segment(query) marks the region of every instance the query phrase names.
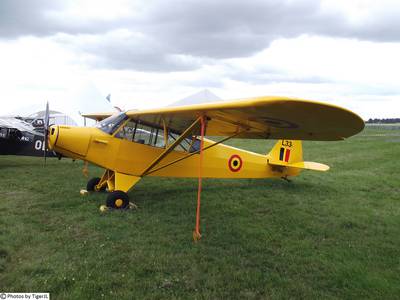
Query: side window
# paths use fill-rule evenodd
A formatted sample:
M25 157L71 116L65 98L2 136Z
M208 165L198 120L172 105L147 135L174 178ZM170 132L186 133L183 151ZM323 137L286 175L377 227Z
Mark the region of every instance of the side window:
M154 128L147 126L143 124L138 124L134 137L134 140L132 141L143 144L152 145L153 132Z
M177 151L188 152L192 153L198 151L200 148L200 142L195 135L184 139L182 141L175 149ZM174 142L175 142L175 140L179 138L179 135L174 133L170 132L168 138L168 143L170 144Z
M164 137L164 130L159 128L150 126L143 124L139 121L133 120L129 120L120 130L115 136L115 137L127 140L132 142L149 145L162 148L165 146Z
M159 128L156 128L154 134L154 142L153 140L154 146L159 147L165 147L164 132L164 130Z
M190 145L189 150L190 153L195 152L200 150L200 145L201 143L199 139L195 136L194 135L190 141Z
M165 148L165 140L164 131L162 125L158 126L152 126L144 124L139 121L130 119L115 135L116 138L124 139L128 141L152 146L161 148ZM194 136L183 139L181 143L175 147L174 151L187 152L192 153L198 151L200 147L200 140L195 136ZM179 134L168 132L168 145L172 144L179 138Z
M133 141L133 138L136 127L136 122L129 120L120 130L120 131L116 133L115 137L122 138L120 139L125 139L129 141Z
M186 152L187 150L187 144L185 140L185 138L179 145L178 144L174 150L177 151ZM169 145L175 142L179 137L180 136L174 133L170 132L169 131L168 138L168 143Z

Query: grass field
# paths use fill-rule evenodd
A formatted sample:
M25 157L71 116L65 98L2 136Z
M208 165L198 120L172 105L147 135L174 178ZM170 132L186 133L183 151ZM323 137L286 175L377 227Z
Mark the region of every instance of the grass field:
M81 172L82 162L49 160L45 169L41 158L0 157L0 292L50 292L52 299L190 299L284 299L291 298L314 299L393 299L400 296L400 131L369 128L359 135L343 142L304 142L304 159L327 163L332 169L325 173L306 171L289 183L282 180L205 180L202 198L202 227L203 239L197 243L192 242L192 231L194 227L197 185L196 180L146 178L129 194L139 207L136 211L116 211L101 215L98 208L105 201L105 194L92 194L86 197L80 196L79 190L87 184ZM268 152L273 141L251 141L235 140L230 144L261 153ZM100 175L101 169L91 167L91 176Z

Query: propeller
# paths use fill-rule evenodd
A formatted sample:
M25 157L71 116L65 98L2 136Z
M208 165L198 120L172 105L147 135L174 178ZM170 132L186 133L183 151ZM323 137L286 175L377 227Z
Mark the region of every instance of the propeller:
M44 124L44 142L43 140L44 148L44 162L46 166L46 160L48 147L48 143L49 125L49 118L50 120L49 113L49 104L47 101L46 106Z

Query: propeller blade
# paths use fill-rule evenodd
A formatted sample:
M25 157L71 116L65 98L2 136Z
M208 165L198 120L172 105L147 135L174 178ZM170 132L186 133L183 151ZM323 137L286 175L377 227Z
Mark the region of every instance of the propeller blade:
M44 124L44 142L43 140L44 148L44 163L46 166L46 161L48 146L48 142L49 124L49 118L50 120L49 113L49 104L47 101L46 106Z

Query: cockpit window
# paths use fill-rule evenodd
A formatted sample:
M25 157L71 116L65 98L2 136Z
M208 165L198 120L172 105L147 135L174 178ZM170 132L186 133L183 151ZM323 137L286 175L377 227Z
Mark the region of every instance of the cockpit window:
M181 135L167 130L167 136L160 121L158 124L151 124L145 123L139 120L131 119L115 134L115 137L132 142L151 146L160 148L164 148L168 145L173 144L179 137ZM192 136L184 139L174 148L175 151L186 152L194 152L198 151L200 143L196 136Z
M113 134L120 126L124 121L128 119L128 116L124 113L123 112L117 115L113 115L103 120L96 125L96 127L100 129L104 132L109 134Z
M137 143L149 145L161 148L165 147L164 135L164 131L161 127L163 126L148 125L143 123L139 120L130 119L115 135L115 137Z

